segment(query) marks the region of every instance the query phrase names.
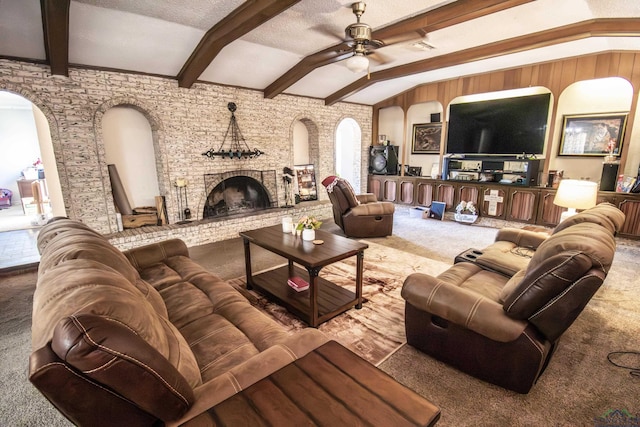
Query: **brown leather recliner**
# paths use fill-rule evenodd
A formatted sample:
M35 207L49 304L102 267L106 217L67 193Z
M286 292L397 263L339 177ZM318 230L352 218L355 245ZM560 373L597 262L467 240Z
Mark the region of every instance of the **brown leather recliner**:
M611 221L604 225L598 220L590 221L589 212L561 226L549 237L540 241L526 266L510 277L494 268L488 269L477 262L459 262L437 277L416 273L408 276L403 285L402 295L405 300L405 326L408 343L420 350L477 378L520 393L527 393L547 366L562 334L569 328L604 281L612 262L616 246L614 235L624 221L624 214L615 207L598 210L609 212Z
M326 188L333 207L333 215L335 223L339 226L348 237L383 237L392 235L394 207L393 203L378 201L375 195L370 193L356 195L348 181L335 176L330 176L321 181Z

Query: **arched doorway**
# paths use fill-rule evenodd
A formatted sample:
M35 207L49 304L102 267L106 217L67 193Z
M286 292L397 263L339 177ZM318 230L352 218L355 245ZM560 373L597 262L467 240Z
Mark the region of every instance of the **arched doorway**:
M11 193L11 198L0 205L0 231L9 231L39 228L50 217L56 215L66 215L48 122L43 112L29 100L20 95L6 91L0 91L0 149L3 154L3 166L0 172L0 188L5 189L4 194ZM33 185L37 186L35 198L33 192Z
M335 148L335 156L336 174L350 182L355 191L359 193L362 191L361 186L360 170L361 162L361 129L357 122L351 118L345 118L339 124L336 131Z

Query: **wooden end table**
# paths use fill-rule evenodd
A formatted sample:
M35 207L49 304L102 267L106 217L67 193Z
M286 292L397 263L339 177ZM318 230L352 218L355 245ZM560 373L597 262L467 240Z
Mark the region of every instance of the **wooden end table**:
M288 233L284 233L279 225L239 233L244 243L247 289L255 288L280 304L314 328L316 326L355 306L359 310L362 306L362 285L364 250L368 248L367 244L316 229L316 239L323 240L323 244L317 245L310 241L303 241L301 237ZM319 272L323 267L352 256L357 256L355 293L320 277ZM289 262L285 266L254 275L252 273L250 244L256 245L286 258ZM287 285L287 279L294 276L309 277L309 290L298 292Z

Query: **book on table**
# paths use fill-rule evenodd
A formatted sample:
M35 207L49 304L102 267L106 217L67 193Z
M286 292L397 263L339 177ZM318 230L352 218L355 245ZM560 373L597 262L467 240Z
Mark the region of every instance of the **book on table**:
M290 287L299 292L305 290L309 288L309 283L300 277L296 276L289 278L287 282Z

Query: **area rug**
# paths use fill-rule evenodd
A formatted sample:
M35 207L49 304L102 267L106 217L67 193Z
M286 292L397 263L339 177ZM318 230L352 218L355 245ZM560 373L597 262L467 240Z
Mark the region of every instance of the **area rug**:
M363 296L365 300L362 309L352 309L320 325L319 330L375 365L381 362L406 342L404 327L404 302L400 294L403 282L408 275L415 272L437 275L449 268L450 264L417 256L411 253L389 248L378 244L362 240L370 246L365 251L363 277ZM235 287L254 305L273 318L290 332L308 327L305 323L277 304L271 302L258 291L247 291L245 276L228 281ZM332 264L321 270L320 276L348 289L355 290L356 257L352 257L343 261Z

